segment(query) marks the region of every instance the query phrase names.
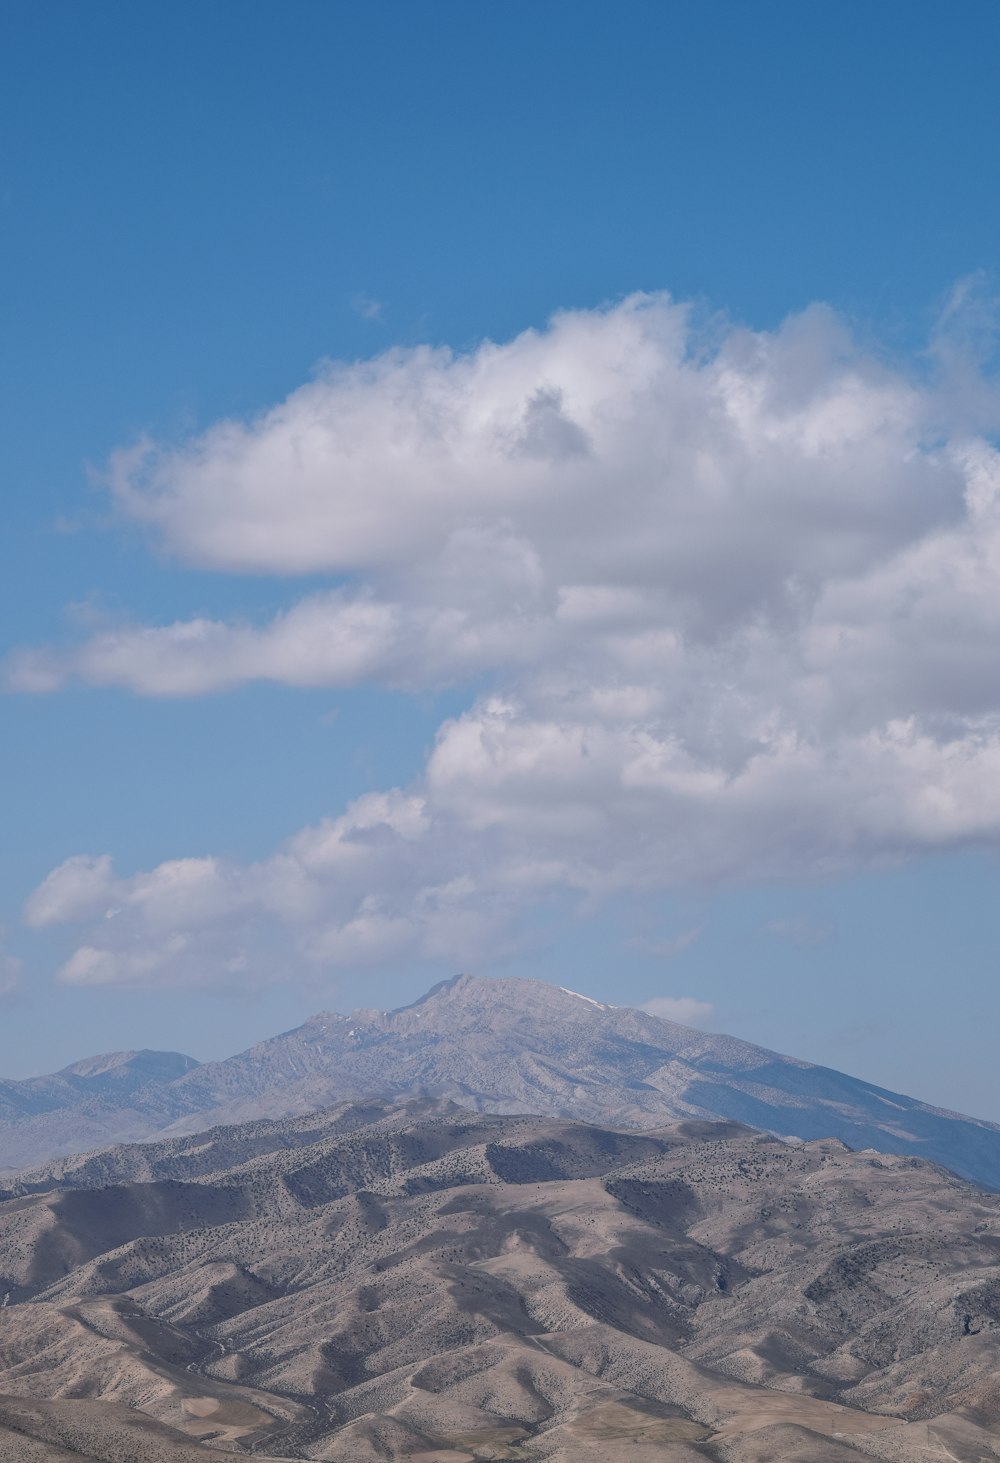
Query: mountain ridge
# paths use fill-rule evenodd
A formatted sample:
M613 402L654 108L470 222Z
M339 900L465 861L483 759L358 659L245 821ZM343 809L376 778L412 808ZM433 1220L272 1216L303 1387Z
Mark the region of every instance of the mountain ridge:
M644 1129L687 1118L733 1120L795 1141L837 1137L850 1147L924 1156L979 1184L1000 1189L1000 1127L729 1036L696 1030L631 1007L614 1006L544 982L460 975L438 983L412 1004L389 1011L365 1007L346 1015L325 1011L232 1057L201 1064L173 1054L186 1068L169 1077L131 1083L105 1077L84 1097L63 1077L0 1084L0 1168L17 1169L57 1156L124 1141L175 1135L262 1116L303 1115L337 1102L428 1094L482 1112L533 1113ZM10 1089L58 1081L67 1105L18 1114L2 1104Z

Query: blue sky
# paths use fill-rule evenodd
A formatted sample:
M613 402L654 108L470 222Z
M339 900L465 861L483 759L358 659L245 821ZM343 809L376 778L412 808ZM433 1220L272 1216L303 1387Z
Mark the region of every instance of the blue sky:
M6 689L0 709L4 955L0 1071L46 1071L91 1050L153 1044L221 1056L326 1006L399 1004L457 968L539 975L618 1002L675 1001L680 1015L964 1109L1000 1119L995 1067L999 704L991 452L1000 416L993 368L1000 143L994 108L1000 17L995 4L348 4L74 5L7 6L0 55L4 537L0 551Z

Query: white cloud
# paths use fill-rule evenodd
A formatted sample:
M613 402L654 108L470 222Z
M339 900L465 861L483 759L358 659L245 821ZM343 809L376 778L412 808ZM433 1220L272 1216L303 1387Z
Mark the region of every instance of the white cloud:
M699 1027L710 1025L715 1017L715 1009L713 1005L690 996L682 997L656 997L642 1004L641 1009L654 1016L684 1025Z
M374 794L248 868L199 857L121 878L106 859L70 859L35 892L28 920L80 924L82 951L65 969L65 979L189 980L232 963L250 979L274 978L301 962L351 963L424 958L465 966L513 939L526 907L566 890L583 897L729 878L813 875L964 845L1000 847L1000 457L985 434L1000 420L996 385L949 347L937 352L948 374L931 383L858 347L830 311L815 307L770 334L725 329L706 342L668 298L639 296L609 309L558 315L548 329L456 356L443 350L392 351L367 364L330 368L253 423L229 422L174 448L145 443L114 458L109 485L118 508L181 560L220 571L338 575L338 587L303 598L269 620L104 626L73 647L20 653L8 668L14 685L43 692L74 678L153 695L196 695L262 679L300 687L375 682L413 689L476 678L494 687L441 727L423 774L409 790Z
M260 986L318 967L358 968L404 959L438 965L461 952L467 964L481 964L513 950L514 897L511 890L487 885L472 868L456 875L446 829L434 829L423 798L393 791L364 795L342 815L299 831L269 858L244 866L209 857L173 860L131 876L117 876L109 856L71 858L52 872L27 903L26 920L35 928L85 925L89 932L64 963L58 975L65 984L158 986L178 984Z
M121 685L152 696L188 696L229 689L251 680L273 680L296 686L342 686L385 675L401 661L399 608L374 602L368 596L332 593L312 597L277 615L265 628L200 619L156 627L120 625L97 634L71 655L46 650L21 652L14 656L8 672L15 688L27 691L53 691L71 674L93 685Z
M290 574L325 571L348 576L347 588L305 599L264 624L194 620L162 626L119 625L66 653L21 654L10 669L21 688L45 690L71 676L155 694L193 694L256 679L337 686L372 679L424 685L489 669L570 663L608 678L631 660L675 650L679 671L695 648L725 642L759 624L772 632L804 630L831 585L866 586L867 576L932 535L957 530L951 549L962 553L971 452L985 481L993 471L979 446L941 442L936 396L856 349L830 312L815 307L771 335L732 330L711 353L692 333L685 309L656 296L634 298L612 309L559 315L548 329L457 356L442 350L393 351L362 365L331 368L253 423L223 422L194 441L171 449L145 443L115 455L108 480L116 505L186 561L221 570Z
M34 928L80 920L96 913L109 904L113 890L112 862L109 855L94 857L79 855L68 859L49 874L28 900L25 910L26 922Z

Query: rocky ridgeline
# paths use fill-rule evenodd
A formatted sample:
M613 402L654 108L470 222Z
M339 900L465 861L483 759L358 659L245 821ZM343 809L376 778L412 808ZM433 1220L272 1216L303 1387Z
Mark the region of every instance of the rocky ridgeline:
M939 1109L823 1067L796 1060L730 1037L693 1030L630 1008L607 1006L541 982L461 976L437 986L414 1005L394 1011L361 1010L348 1016L326 1013L225 1061L199 1065L179 1054L129 1053L79 1064L54 1077L0 1084L0 1168L16 1168L112 1143L187 1132L258 1117L309 1113L333 1103L368 1098L446 1097L474 1110L545 1115L644 1128L687 1117L734 1120L804 1142L834 1136L850 1146L928 1158L981 1185L1000 1189L1000 1126Z

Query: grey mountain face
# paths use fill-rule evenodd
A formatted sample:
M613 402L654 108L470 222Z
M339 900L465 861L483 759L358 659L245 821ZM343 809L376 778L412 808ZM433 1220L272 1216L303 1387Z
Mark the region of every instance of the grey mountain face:
M394 1011L361 1010L346 1016L326 1013L225 1061L196 1065L188 1058L158 1054L135 1055L163 1060L166 1072L135 1068L135 1079L117 1079L115 1067L90 1075L94 1062L32 1083L5 1083L0 1091L0 1166L18 1167L120 1140L199 1131L208 1125L312 1112L330 1103L371 1097L443 1096L480 1112L540 1114L642 1129L685 1118L730 1119L792 1139L838 1138L852 1148L924 1156L981 1185L1000 1189L1000 1126L948 1112L840 1073L787 1057L727 1036L704 1033L635 1010L604 1005L541 982L461 976L437 986L414 1005ZM46 1102L31 1106L38 1092Z
M199 1064L192 1058L179 1053L144 1050L112 1053L82 1060L54 1074L20 1081L0 1079L0 1169L14 1167L58 1153L78 1152L117 1140L143 1138L156 1129L157 1123L170 1121L171 1108L158 1095Z
M110 1053L84 1059L54 1074L20 1081L0 1080L0 1117L6 1119L74 1107L88 1102L105 1100L114 1106L152 1082L170 1082L199 1065L194 1059L179 1053L145 1050Z

